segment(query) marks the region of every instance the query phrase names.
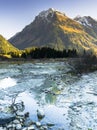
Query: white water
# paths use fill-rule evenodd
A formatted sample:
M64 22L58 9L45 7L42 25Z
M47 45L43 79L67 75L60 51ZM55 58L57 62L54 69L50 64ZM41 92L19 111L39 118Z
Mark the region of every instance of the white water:
M0 89L5 89L9 87L12 87L16 85L16 80L12 78L8 77L7 78L1 79L0 82Z

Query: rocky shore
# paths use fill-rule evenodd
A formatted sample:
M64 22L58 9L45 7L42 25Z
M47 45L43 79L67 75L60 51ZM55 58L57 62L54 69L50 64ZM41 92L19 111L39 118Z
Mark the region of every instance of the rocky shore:
M41 110L37 110L36 115L37 113L37 121L34 121L30 119L30 116L29 112L27 112L25 113L19 109L16 108L19 108L15 105L17 104L14 105L10 107L9 107L11 111L9 112L10 111L6 112L0 112L0 130L49 130L53 125L54 127L54 124L48 123L45 124L41 123L42 120L45 116L44 112ZM23 107L24 107L23 104L18 104L21 105L23 106L22 107L20 106L18 106L22 108L23 111ZM14 111L11 109L14 108Z

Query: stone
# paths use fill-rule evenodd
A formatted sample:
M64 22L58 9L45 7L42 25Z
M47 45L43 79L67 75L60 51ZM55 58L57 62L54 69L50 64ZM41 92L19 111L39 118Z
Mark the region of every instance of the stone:
M16 119L12 122L15 124L19 124L20 123L19 120Z
M21 130L22 128L21 124L17 124L16 126L16 130Z
M36 126L39 127L41 126L41 123L40 122L36 122Z
M26 112L24 115L25 118L28 118L29 116L29 112Z
M47 123L47 126L50 127L54 126L56 124L51 123Z
M20 118L19 120L21 123L25 122L23 121L25 120Z
M16 118L19 119L24 119L24 113L22 112L17 112L16 114Z
M39 130L46 130L42 127L40 127Z
M0 127L0 130L4 130L3 127Z
M7 128L13 128L13 126L14 125L11 124L7 125Z
M24 102L21 101L20 103L16 103L15 105L17 109L17 111L22 111L20 112L24 111L25 107Z
M19 116L24 116L24 113L22 112L17 112L16 115Z
M15 124L12 125L14 129L16 126Z
M13 114L5 113L4 112L0 112L0 125L3 125L9 123L15 119L17 117Z
M28 130L35 130L34 126L30 126L29 128L28 126Z
M28 128L24 128L21 130L28 130Z
M28 127L33 124L33 121L29 118L27 118L24 122L24 126Z
M44 111L42 110L37 110L37 116L39 120L40 118L40 120L44 118L45 116Z
M46 126L42 126L43 130L48 130L48 127Z

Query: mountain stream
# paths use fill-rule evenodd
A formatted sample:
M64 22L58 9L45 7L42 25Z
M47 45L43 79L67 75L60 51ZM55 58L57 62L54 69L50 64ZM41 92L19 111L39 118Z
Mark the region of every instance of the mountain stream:
M14 63L0 63L0 110L5 109L7 105L12 103L12 99L17 95L16 101L23 101L25 105L25 110L26 112L30 111L30 117L31 119L36 121L37 119L36 113L37 109L41 109L44 111L45 115L44 119L40 122L44 123L49 122L54 124L54 126L50 129L55 130L89 130L87 129L97 130L97 73L96 71L92 73L81 75L83 76L78 76L71 73L69 72L72 68L68 63L64 62L56 61L50 62L44 61L46 62Z

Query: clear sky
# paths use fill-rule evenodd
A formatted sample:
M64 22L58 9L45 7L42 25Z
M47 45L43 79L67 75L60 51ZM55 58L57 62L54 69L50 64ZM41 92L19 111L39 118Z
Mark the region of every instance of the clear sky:
M97 19L97 0L0 0L0 34L4 36L4 37L8 39L9 38L14 35L18 32L22 30L26 25L30 24L39 13L40 12L49 8L54 8L65 13L68 16L72 18L73 18L78 15L85 16L90 16L96 19Z

